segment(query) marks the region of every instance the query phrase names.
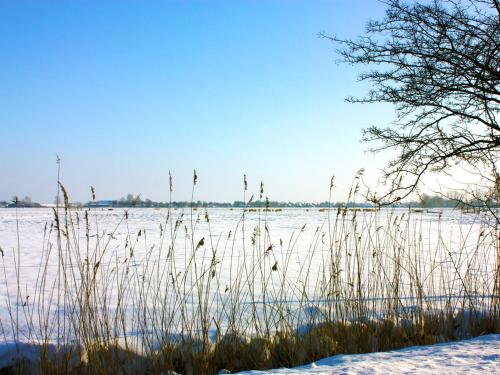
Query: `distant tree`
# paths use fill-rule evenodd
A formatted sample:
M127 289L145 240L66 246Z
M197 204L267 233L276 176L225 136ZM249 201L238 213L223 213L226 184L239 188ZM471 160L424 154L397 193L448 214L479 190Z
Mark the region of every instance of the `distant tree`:
M141 204L142 202L141 196L142 195L138 194L134 197L133 204L136 205Z
M359 75L359 80L369 82L372 86L365 97L346 99L355 103L392 103L396 110L396 119L393 125L388 127L372 126L364 130L363 140L375 143L371 150L375 152L386 149L397 150L397 156L385 167L384 174L387 190L378 196L372 193L370 198L376 203L398 202L419 188L423 176L430 172L447 172L453 165L469 166L487 176L493 193L497 195L500 183L498 168L500 145L500 127L498 121L500 106L500 5L498 0L442 0L409 2L398 0L386 0L387 9L383 20L368 22L365 35L352 40L323 35L337 43L341 61L370 68Z
M440 196L431 196L426 194L422 194L420 197L420 206L425 208L438 207L449 207L451 202L448 200Z

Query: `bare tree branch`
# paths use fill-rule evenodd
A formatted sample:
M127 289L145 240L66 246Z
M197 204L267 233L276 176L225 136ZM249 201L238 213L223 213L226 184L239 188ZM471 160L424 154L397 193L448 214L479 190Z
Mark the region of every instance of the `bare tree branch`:
M387 149L398 149L398 157L390 162L384 170L384 179L388 188L382 196L373 198L378 204L389 203L402 199L416 190L424 175L430 172L445 172L456 163L484 164L486 169L490 163L497 164L500 150L500 126L498 122L500 107L500 8L498 0L436 0L432 2L408 2L401 0L386 0L387 10L383 20L368 22L365 34L355 39L345 39L321 34L336 43L341 62L372 68L359 74L359 80L369 82L372 88L363 98L347 98L347 102L362 103L384 102L393 104L396 109L396 120L387 128L372 126L364 130L363 139L376 145L370 150L375 152Z

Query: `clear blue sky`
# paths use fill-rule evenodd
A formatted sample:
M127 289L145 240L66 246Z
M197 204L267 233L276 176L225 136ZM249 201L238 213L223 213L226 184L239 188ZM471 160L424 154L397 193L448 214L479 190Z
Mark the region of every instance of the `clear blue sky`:
M62 158L62 179L74 201L86 201L90 198L89 185L96 187L98 199L118 198L131 191L158 201L168 198L168 170L174 175L175 200L189 199L192 170L196 167L199 177L197 199L231 201L242 197L242 174L247 174L251 191L263 180L271 200L320 201L327 198L330 177L333 172L337 178L336 200L343 200L356 169L364 166L373 180L384 161L364 152L368 146L360 143L361 129L372 124L386 125L393 117L392 107L351 105L344 102L345 96L365 93L366 87L356 82L357 71L352 67L336 64L333 43L316 36L321 31L348 37L361 34L368 19L382 17L385 5L373 0L353 1L174 1L170 2L110 1L15 1L0 2L0 199L8 199L13 195L29 195L38 201L52 201L55 194L56 154Z

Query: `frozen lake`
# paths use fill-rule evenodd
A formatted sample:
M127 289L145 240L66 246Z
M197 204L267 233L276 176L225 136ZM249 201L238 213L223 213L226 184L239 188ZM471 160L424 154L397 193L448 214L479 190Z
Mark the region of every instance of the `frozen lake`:
M0 296L0 315L4 337L13 339L12 321L18 321L25 339L31 339L43 318L38 312L49 307L51 311L68 311L70 298L56 294L59 285L69 284L68 293L77 292L85 270L102 289L97 292L102 308L113 314L118 309L132 321L137 314L137 304L147 311L149 320L161 319L154 312L167 309L171 317L183 310L188 318L176 317L175 325L181 331L185 328L182 319L197 321L200 304L218 322L217 329L229 322L225 306L237 306L240 321L253 314L278 314L273 306L278 305L292 315L297 326L310 315L332 314L330 301L340 304L354 295L370 301L371 314L375 314L386 303L389 294L411 308L417 298L427 298L431 307L468 293L470 298L482 298L492 288L498 244L496 231L484 216L447 209L411 211L407 209L349 210L290 209L245 212L241 209L173 209L112 209L71 210L66 218L61 209L61 233L58 239L53 209L0 209L0 246L3 251ZM387 291L396 281L402 285L395 297ZM147 329L146 325L128 327L127 334ZM66 270L67 280L57 272L62 268ZM466 283L456 278L462 274Z

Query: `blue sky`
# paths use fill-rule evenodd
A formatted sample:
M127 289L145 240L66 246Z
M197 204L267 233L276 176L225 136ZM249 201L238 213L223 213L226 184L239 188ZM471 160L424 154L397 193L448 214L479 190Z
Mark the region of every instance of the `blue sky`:
M336 174L336 200L343 200L357 168L367 168L367 181L374 181L386 158L364 153L368 146L360 143L361 129L373 124L386 125L393 117L392 107L380 105L353 105L344 102L345 96L365 93L367 86L356 82L357 69L335 63L334 44L317 36L320 31L350 37L361 34L368 19L382 17L385 5L373 0L339 1L174 1L170 2L108 1L4 1L0 3L0 180L0 199L28 195L39 201L52 201L56 190L56 153L62 158L62 178L73 200L86 201L90 196L89 185L96 187L98 199L118 198L130 192L157 200L168 199L168 170L174 175L174 199L189 199L192 169L198 170L199 180L196 197L203 200L231 201L242 197L242 174L247 174L251 190L256 190L262 179L271 200L320 201L327 198L330 176Z

